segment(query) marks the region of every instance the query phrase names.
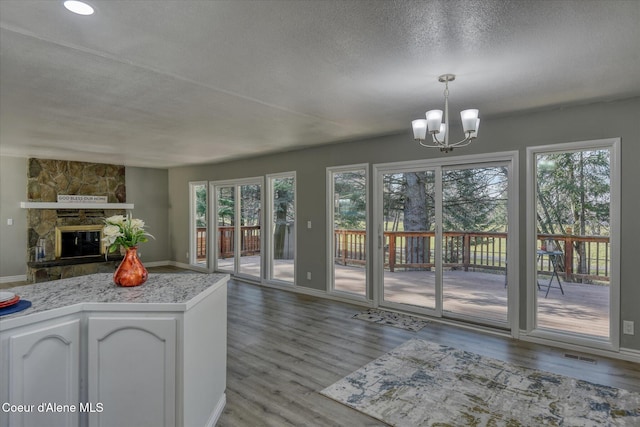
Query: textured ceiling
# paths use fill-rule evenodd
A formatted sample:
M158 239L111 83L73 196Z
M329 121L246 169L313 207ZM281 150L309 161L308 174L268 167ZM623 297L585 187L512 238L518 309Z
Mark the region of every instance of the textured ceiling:
M247 1L89 0L97 12L88 18L65 11L60 1L0 0L0 154L116 163L134 166L163 167L212 162L403 131L410 140L410 121L432 108L441 108L443 85L436 80L441 73L455 73L459 77L449 86L452 115L465 108L479 108L483 122L508 114L640 95L640 1L489 1L343 1Z

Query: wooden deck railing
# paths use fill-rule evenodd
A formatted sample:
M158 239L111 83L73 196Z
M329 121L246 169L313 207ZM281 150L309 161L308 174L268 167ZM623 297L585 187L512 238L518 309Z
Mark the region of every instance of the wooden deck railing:
M259 254L261 251L261 226L241 226L241 256L247 256ZM235 248L235 230L234 226L218 226L218 256L221 258L228 258L234 256Z
M565 280L574 282L587 281L610 281L610 265L611 261L610 242L609 237L605 236L579 236L570 234L562 235L538 234L538 247L542 247L543 243L549 240L553 240L558 251L562 252L560 259L560 275L564 276ZM551 260L542 258L544 259L538 259L538 268L548 271L552 270Z
M336 262L338 261L344 265L351 264L355 264L364 265L366 262L366 230L357 230L335 229L334 248L334 254Z
M609 281L610 255L609 238L600 236L552 235L538 234L538 248L544 240L553 239L561 253L558 273L568 281L581 281L588 280ZM507 270L507 233L459 231L461 232L443 232L444 267L462 269L467 271L471 268L489 270ZM435 232L426 232L384 231L385 267L392 272L398 269L425 269L435 267ZM335 229L334 250L335 261L345 265L365 264L367 247L365 230ZM541 257L538 261L538 269L541 273L553 271L553 266L548 257Z
M196 227L196 255L198 260L206 259L207 237L206 233L207 229L206 227Z
M241 255L246 256L260 254L260 235L261 226L242 226L241 229L242 234L241 239ZM235 228L232 226L222 226L218 228L218 256L222 258L234 257L235 243ZM198 227L196 231L196 244L197 258L200 260L206 258L207 239L206 235L207 231L206 227Z
M492 270L506 269L506 233L474 232L443 232L443 243L444 266L450 268L459 268L467 271L471 268L480 268ZM392 272L399 268L409 269L414 268L435 268L435 232L404 232L384 232L385 254L385 266Z
M610 246L608 237L598 236L590 236L538 234L538 248L551 239L561 253L558 273L567 281L609 281L610 267ZM507 233L459 231L461 232L443 232L444 267L457 268L467 271L471 268L490 270L505 270L507 265ZM435 267L435 232L423 232L385 231L384 236L385 258L385 268L392 272L397 269L430 268ZM335 229L334 256L336 261L344 265L365 265L367 250L366 232L362 230ZM260 253L260 226L242 226L241 255L252 255ZM234 257L234 226L220 226L218 236L218 253L221 258ZM197 227L197 254L199 259L206 258L206 228ZM549 257L540 257L537 261L538 271L542 273L553 271L553 266Z

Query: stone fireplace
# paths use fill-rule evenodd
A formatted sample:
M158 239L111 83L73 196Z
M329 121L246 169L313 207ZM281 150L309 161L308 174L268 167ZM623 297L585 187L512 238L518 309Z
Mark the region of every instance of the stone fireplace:
M102 272L113 272L122 256L118 255L111 255L105 260L104 248L101 241L101 233L104 218L118 214L123 215L127 213L124 209L97 209L89 203L78 209L68 209L62 204L58 209L28 209L28 228L27 279L31 282L38 282ZM126 203L125 166L82 162L37 159L31 158L29 162L28 172L28 202L57 202L57 195L78 195L107 196L108 203Z

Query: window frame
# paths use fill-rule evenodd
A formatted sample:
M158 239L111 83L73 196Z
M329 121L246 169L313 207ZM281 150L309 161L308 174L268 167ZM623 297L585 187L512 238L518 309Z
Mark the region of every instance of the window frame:
M371 256L367 255L364 269L365 271L365 294L361 295L335 289L334 235L334 174L342 172L349 172L357 170L364 170L365 174L365 197L366 203L365 214L366 228L365 233L367 254L371 254L373 249L372 242L370 210L371 212L370 176L369 163L360 163L338 166L331 166L326 168L326 216L327 220L326 237L326 243L327 269L326 273L327 281L327 292L339 297L360 301L373 302L373 294L370 271L371 267Z
M527 319L526 328L523 335L533 341L538 341L566 347L587 347L615 351L619 351L620 339L620 216L621 201L620 194L621 177L620 138L607 138L605 139L591 140L527 147L527 184L526 224L527 235L526 239L527 305ZM609 340L598 339L572 333L538 328L537 324L536 269L536 203L537 199L536 192L536 155L541 154L598 150L609 150L610 154L610 250L611 256L609 316Z
M266 235L266 255L264 275L265 281L269 283L287 286L297 286L296 274L297 270L297 228L298 224L297 211L297 178L296 171L289 171L280 173L266 174L266 205L269 209L265 209L266 213L266 219L265 223L269 225ZM273 249L274 218L273 205L275 201L274 194L274 181L280 178L293 178L294 214L293 239L294 250L293 269L293 281L291 282L279 279L273 277L274 269L273 265L274 247Z
M188 261L190 268L206 272L210 272L210 256L211 248L209 244L210 225L209 210L209 181L191 181L188 183L189 187L189 252ZM197 226L196 221L196 203L197 199L196 192L196 188L201 186L204 187L206 196L205 217L207 222L206 231L206 254L204 267L197 264L197 241L196 230Z

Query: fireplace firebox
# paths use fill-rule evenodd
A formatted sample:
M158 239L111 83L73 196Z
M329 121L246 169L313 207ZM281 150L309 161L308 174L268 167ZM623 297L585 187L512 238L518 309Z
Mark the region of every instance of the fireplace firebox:
M63 259L89 257L93 257L103 255L105 248L102 242L102 235L103 225L82 225L80 226L60 226L56 227L56 232L55 255L56 259Z

